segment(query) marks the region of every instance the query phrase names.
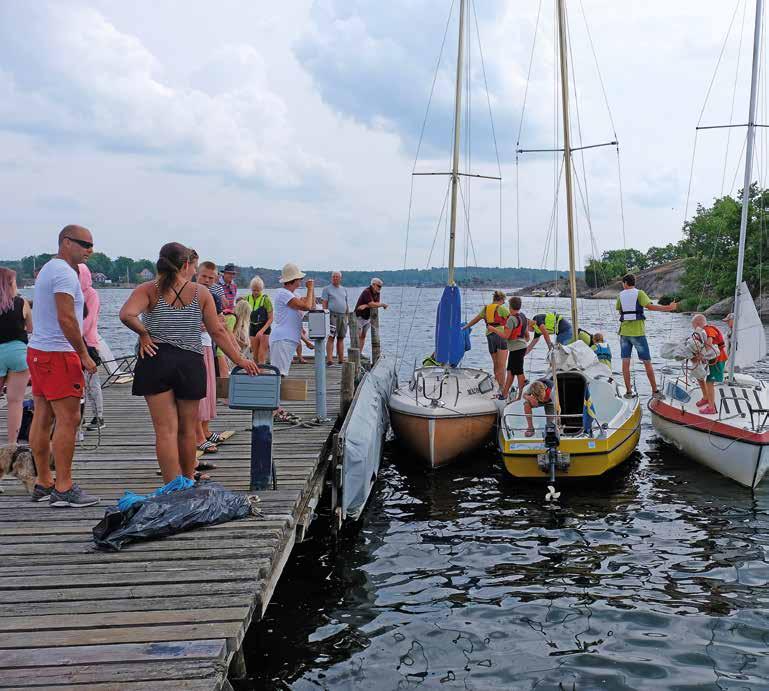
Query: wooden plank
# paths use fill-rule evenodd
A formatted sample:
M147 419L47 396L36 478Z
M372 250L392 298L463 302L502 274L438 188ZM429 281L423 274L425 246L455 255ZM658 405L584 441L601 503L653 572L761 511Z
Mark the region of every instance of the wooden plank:
M66 647L47 647L4 650L0 658L0 669L15 668L30 668L52 666L61 668L74 665L115 663L181 660L196 660L225 661L227 648L225 639L202 640L177 640L107 645L86 645Z

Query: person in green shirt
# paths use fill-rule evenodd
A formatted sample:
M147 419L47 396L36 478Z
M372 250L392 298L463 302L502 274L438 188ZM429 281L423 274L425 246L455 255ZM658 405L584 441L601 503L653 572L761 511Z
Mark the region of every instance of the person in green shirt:
M630 374L630 360L634 347L643 365L655 398L664 398L657 387L656 379L651 360L650 350L645 333L645 310L665 312L671 312L677 310L677 303L673 302L666 306L653 304L645 292L635 287L636 280L634 274L627 274L622 279L623 289L617 298L616 307L620 315L620 341L623 376L626 389L625 398L631 398L635 396L632 390Z
M520 296L513 296L508 300L509 310L509 316L506 321L505 327L495 327L496 331L507 341L507 350L506 379L501 393L506 400L513 385L513 380L517 378L517 395L514 401L520 398L526 382L524 371L524 358L527 352L527 342L529 338L528 321L526 315L521 311L522 303Z

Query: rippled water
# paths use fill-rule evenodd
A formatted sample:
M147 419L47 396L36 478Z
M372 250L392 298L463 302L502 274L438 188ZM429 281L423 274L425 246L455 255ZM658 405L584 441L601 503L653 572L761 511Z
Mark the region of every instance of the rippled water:
M517 481L507 475L492 449L437 472L429 472L399 446L390 444L369 506L361 520L336 541L330 537L327 516L319 518L310 541L298 546L263 621L253 627L246 642L251 680L241 688L345 689L448 688L489 689L769 689L769 564L769 493L748 491L691 462L657 439L646 412L641 442L633 459L602 481L564 483L560 509L546 508L541 484ZM399 318L400 288L384 291L394 307L381 315L385 350L395 351L399 320L402 349L415 304L420 306L405 349L407 362L431 350L433 312L440 290L403 290L403 320ZM592 329L603 324L619 367L615 312L610 301L581 303L585 326ZM663 340L684 334L689 324L686 316L652 313L647 321L654 356ZM468 362L488 365L480 331ZM523 308L530 314L546 306L546 300L528 299ZM478 308L485 294L468 293L466 302ZM648 386L639 370L638 390L648 396ZM542 366L540 346L532 371ZM559 310L568 311L567 301L558 301ZM123 339L115 329L112 340ZM655 359L657 371L665 364Z

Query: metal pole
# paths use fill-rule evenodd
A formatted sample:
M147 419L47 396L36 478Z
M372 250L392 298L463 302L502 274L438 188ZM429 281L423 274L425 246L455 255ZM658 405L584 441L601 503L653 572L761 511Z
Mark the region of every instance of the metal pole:
M750 191L755 133L755 116L757 93L758 67L760 52L760 44L761 24L763 0L756 0L756 6L750 95L749 112L747 130L746 153L740 228L738 261L737 265L732 336L730 340L729 369L728 380L733 383L736 354L738 346L738 328L739 324L741 285L743 280L744 260L750 197Z
M265 490L275 486L275 480L272 449L273 435L273 410L252 410L250 487L251 490Z
M568 70L567 59L567 43L565 21L565 11L564 0L558 0L558 19L562 108L563 114L564 162L565 170L567 221L569 265L569 282L571 297L571 314L574 337L578 336L578 327L576 272L575 251L574 247L572 169L570 137Z
M315 345L314 352L315 384L316 416L321 420L325 419L327 415L326 392L326 374L325 353L326 337L313 339Z
M450 232L449 241L448 274L448 285L455 285L455 242L456 232L457 198L459 179L459 165L461 118L461 99L462 77L464 25L465 0L461 0L459 14L459 32L457 62L454 125L454 134L451 188Z

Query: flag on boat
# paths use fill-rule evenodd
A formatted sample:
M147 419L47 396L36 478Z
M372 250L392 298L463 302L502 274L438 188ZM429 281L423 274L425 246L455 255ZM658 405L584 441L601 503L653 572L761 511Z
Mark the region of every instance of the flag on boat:
M465 334L461 328L461 297L459 288L455 286L445 286L437 311L435 335L435 359L439 362L457 366L465 354Z
M585 433L592 436L593 420L597 421L597 415L591 398L589 386L586 385L584 393L583 412L583 428Z

